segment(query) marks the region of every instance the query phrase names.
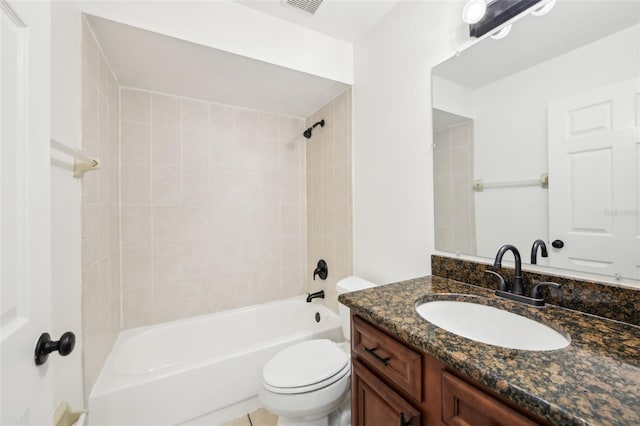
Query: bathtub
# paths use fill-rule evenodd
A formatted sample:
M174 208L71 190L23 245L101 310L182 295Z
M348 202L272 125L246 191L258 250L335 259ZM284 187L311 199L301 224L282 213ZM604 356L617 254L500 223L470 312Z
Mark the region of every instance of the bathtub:
M245 413L258 404L257 399L263 365L277 352L294 343L315 338L327 338L337 341L343 340L339 316L316 302L306 303L304 296L293 298L152 326L123 331L118 337L89 396L89 425L94 426L118 426L196 424L216 424ZM320 320L316 322L317 312Z

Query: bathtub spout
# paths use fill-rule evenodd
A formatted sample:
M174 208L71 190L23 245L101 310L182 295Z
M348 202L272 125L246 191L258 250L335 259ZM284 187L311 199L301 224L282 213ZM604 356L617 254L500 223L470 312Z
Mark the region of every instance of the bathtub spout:
M306 302L310 302L315 298L324 298L325 297L324 290L320 290L320 291L313 293L309 293L306 299Z

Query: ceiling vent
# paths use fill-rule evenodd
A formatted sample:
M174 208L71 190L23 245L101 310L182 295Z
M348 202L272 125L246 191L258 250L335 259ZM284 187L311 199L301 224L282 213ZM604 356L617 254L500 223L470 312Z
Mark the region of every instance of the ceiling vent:
M322 3L323 0L282 0L282 4L288 7L292 8L309 15L314 15L317 10Z

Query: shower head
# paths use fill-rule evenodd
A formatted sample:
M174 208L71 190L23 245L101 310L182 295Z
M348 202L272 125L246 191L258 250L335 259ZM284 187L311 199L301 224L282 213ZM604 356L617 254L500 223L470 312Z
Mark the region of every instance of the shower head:
M312 126L304 131L303 136L308 139L311 138L312 134Z
M324 118L316 123L311 127L310 127L303 132L303 136L307 139L311 138L313 128L314 128L319 125L322 127L324 127L325 123Z

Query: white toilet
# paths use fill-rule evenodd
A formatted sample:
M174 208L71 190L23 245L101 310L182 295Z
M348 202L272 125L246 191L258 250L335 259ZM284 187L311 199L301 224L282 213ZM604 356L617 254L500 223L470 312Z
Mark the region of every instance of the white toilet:
M325 339L310 340L293 345L283 350L270 359L264 367L259 398L264 407L270 412L279 416L278 426L327 426L329 414L341 404L350 389L350 310L342 304L338 304L342 327L346 342L338 343ZM352 276L339 281L335 286L338 294L374 287L374 284L358 277Z

